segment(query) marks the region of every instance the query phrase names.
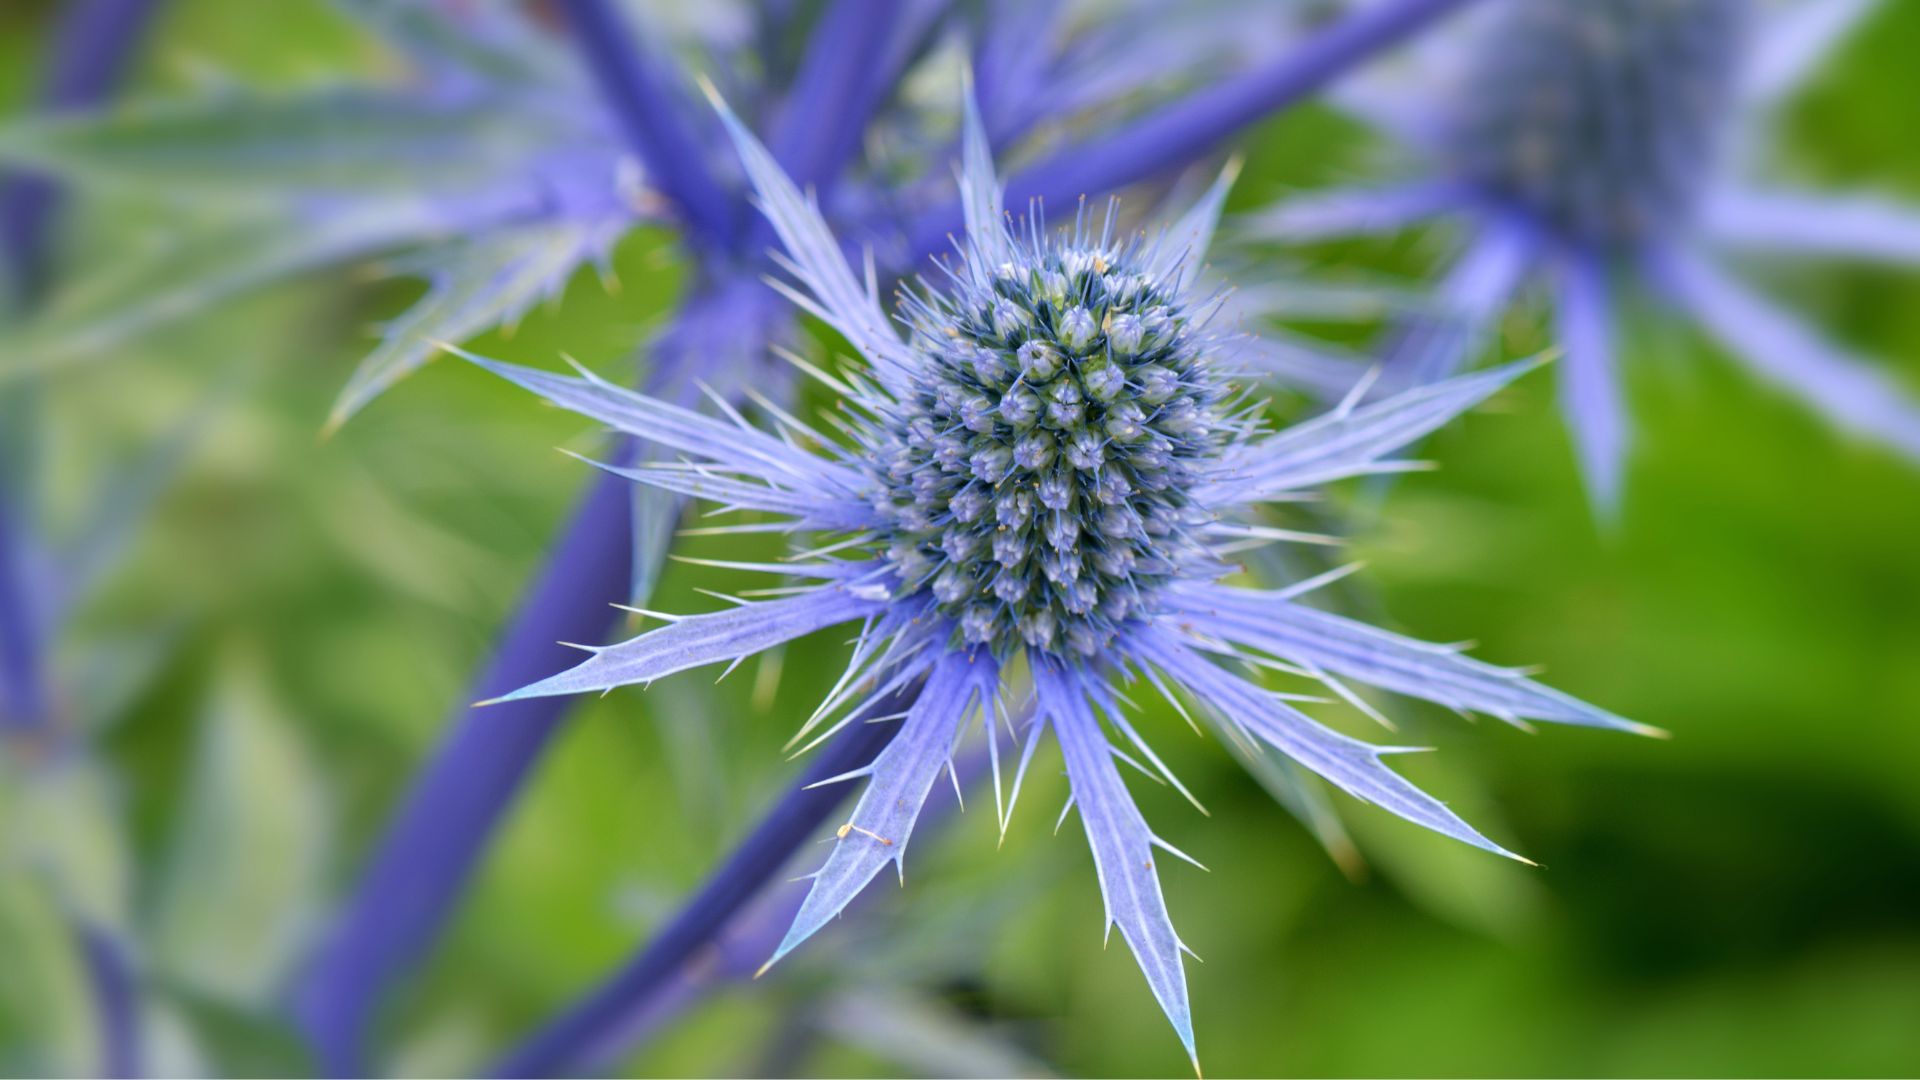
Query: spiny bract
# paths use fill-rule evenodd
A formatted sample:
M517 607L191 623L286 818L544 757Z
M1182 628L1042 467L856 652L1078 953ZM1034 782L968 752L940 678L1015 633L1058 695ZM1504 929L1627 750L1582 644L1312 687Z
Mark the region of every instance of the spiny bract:
M1450 142L1456 170L1532 208L1551 225L1592 241L1614 242L1670 226L1688 212L1722 139L1740 61L1748 0L1507 0L1485 24L1459 99Z
M925 361L901 403L885 412L874 472L890 557L908 591L928 587L963 639L1005 655L1018 641L1040 649L1089 656L1111 643L1120 625L1201 548L1191 532L1201 522L1190 497L1197 464L1218 457L1223 444L1222 383L1201 352L1202 335L1174 289L1152 272L1140 241L1115 246L1110 235L1089 236L1083 217L1070 236L1048 237L1036 225L998 266L953 275L954 291L909 297L914 342Z

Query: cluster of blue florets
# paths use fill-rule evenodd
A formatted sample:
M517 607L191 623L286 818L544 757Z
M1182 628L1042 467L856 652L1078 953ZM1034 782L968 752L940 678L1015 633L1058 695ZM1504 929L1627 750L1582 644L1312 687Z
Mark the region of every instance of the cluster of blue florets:
M1017 245L1010 260L982 274L957 274L951 295L930 291L907 302L922 367L896 409L888 409L874 465L876 507L891 524L887 551L906 592L927 591L964 641L1006 652L1020 644L1064 655L1091 655L1109 643L1125 621L1150 608L1155 590L1200 550L1191 530L1201 523L1188 495L1204 462L1217 457L1224 442L1222 384L1201 355L1201 334L1169 285L1148 275L1141 245L1112 246L1075 240Z
M1528 208L1550 226L1601 244L1626 243L1671 225L1687 212L1720 144L1751 0L1507 0L1487 23L1454 119L1451 146L1456 171Z

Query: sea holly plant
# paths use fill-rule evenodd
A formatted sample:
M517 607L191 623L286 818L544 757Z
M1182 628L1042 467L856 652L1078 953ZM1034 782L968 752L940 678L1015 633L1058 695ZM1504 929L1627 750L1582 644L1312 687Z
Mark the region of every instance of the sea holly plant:
M1293 242L1385 233L1450 215L1469 222L1468 240L1435 292L1443 316L1412 326L1389 350L1387 387L1443 378L1471 361L1492 324L1537 281L1547 294L1567 357L1560 373L1562 402L1592 499L1604 515L1617 509L1630 440L1614 340L1616 293L1639 289L1692 318L1758 374L1801 398L1836 424L1920 458L1920 403L1882 369L1849 354L1732 273L1729 262L1750 256L1839 256L1910 266L1920 264L1920 210L1870 196L1821 194L1749 180L1767 120L1873 5L1872 0L1494 0L1420 45L1400 68L1366 72L1341 90L1336 100L1414 152L1425 172L1402 182L1321 192L1288 199L1249 222L1248 232Z
M880 305L872 274L855 273L822 217L750 131L720 105L757 196L784 249L782 293L847 338L868 366L842 376L809 368L847 403L833 437L778 409L771 429L694 412L582 373L562 376L463 355L554 403L681 455L681 461L603 468L638 483L781 520L788 532L822 537L790 561L756 568L805 581L782 597L686 617L593 654L575 668L511 692L503 700L604 691L750 655L832 625L860 626L847 672L794 738L810 747L871 716L870 702L918 685L891 740L873 761L831 779L867 781L770 965L809 939L906 850L922 805L970 727L985 729L1003 829L1043 736L1058 742L1106 901L1106 923L1127 942L1189 1056L1197 1055L1179 939L1159 887L1157 851L1183 857L1152 831L1131 799L1119 766L1127 764L1185 791L1131 721L1116 683L1135 680L1213 713L1237 737L1302 765L1351 795L1473 846L1517 858L1385 765L1402 747L1379 747L1335 732L1247 674L1265 664L1306 675L1349 697L1348 680L1495 716L1640 732L1651 730L1447 647L1415 641L1301 604L1316 579L1269 591L1233 586L1231 556L1251 539L1286 539L1259 524L1257 509L1342 479L1403 469L1391 455L1512 382L1530 363L1426 385L1271 432L1218 359L1208 293L1194 288L1231 174L1161 235L1120 237L1082 211L1071 228L1052 231L1033 213L1010 225L977 111L967 102L962 178L965 236L939 280L906 292L898 312L904 340ZM1031 687L1031 721L1003 756L999 738Z
M294 999L301 1026L329 1071L362 1071L367 1028L387 989L431 944L498 823L567 714L564 700L525 697L486 713L460 709L374 848L367 869L320 944ZM770 370L760 363L794 317L763 284L768 236L723 162L705 152L712 115L686 111L679 91L688 81L656 43L636 39L606 0L564 0L558 12L668 220L678 225L694 268L688 293L646 356L647 388L685 404L698 404L700 381L735 403ZM1169 175L1209 152L1239 129L1299 99L1458 9L1470 0L1394 0L1317 28L1284 53L1233 69L1170 102L1140 109L1115 128L1076 129L1013 178L1022 196L1070 203L1075 196ZM806 38L796 62L766 69L780 85L755 85L753 98L775 159L827 207L834 206L876 111L891 102L913 42L946 5L838 0L817 10L810 25L784 25L779 33ZM623 478L609 475L590 491L475 683L475 698L503 694L564 666L570 654L554 641L604 642L616 619L610 602L643 596L666 552L665 528L678 513L677 493L656 489L641 499ZM795 826L824 817L836 800L795 793L718 870L692 903L614 979L557 1019L548 1046L567 1046L518 1071L550 1069L621 1027L626 999L655 991L749 897L779 872ZM951 195L928 202L906 202L881 232L895 237L903 263L944 248L965 217ZM886 740L841 740L847 769L863 766ZM1034 34L1017 43L1044 66L1059 35ZM870 183L855 208L888 205ZM768 5L753 11L777 22L787 9Z

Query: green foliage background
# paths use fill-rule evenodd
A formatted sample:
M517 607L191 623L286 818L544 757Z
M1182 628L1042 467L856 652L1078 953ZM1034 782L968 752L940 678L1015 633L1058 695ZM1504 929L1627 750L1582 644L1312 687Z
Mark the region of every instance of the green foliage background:
M1213 872L1172 865L1164 877L1177 924L1205 963L1189 965L1202 1055L1211 1075L1859 1075L1920 1073L1920 470L1826 428L1647 304L1627 342L1639 442L1620 526L1597 530L1580 493L1548 370L1443 434L1431 449L1442 469L1403 481L1355 538L1379 609L1397 627L1435 640L1476 639L1486 659L1544 665L1553 684L1675 734L1671 743L1556 729L1533 735L1402 707L1411 740L1442 748L1404 767L1542 869L1504 864L1347 801L1339 804L1368 861L1352 881L1212 742L1159 709L1143 727L1212 813L1203 819L1171 792L1137 785L1148 818ZM210 396L218 403L185 467L76 631L75 670L97 660L134 688L103 740L132 836L134 917L163 941L153 965L199 1058L236 1073L304 1069L242 923L197 920L180 909L294 896L261 932L294 941L354 870L589 475L550 447L593 449L594 433L504 384L452 363L430 365L325 442L316 437L339 385L372 341L363 328L402 309L416 287L333 275L275 286L49 383L55 504L69 508ZM397 1072L461 1072L524 1031L640 944L795 772L777 750L837 669L843 645L828 634L789 648L777 682L749 665L717 688L696 674L584 704L537 775L426 972L395 1001L381 1032ZM1051 835L1065 785L1045 756L1003 849L983 802L917 849L908 889L849 919L785 971L720 993L626 1065L639 1076L779 1071L876 1076L982 1060L849 1001L849 990L928 1006L1026 1064L1068 1074L1168 1074L1185 1066L1129 956L1102 946L1098 890L1076 825ZM1920 6L1890 1L1790 112L1783 169L1794 176L1920 198L1920 96L1912 92ZM137 89L180 93L208 70L249 85L290 86L383 62L317 3L180 0L165 18ZM584 274L557 305L476 350L543 366L564 350L607 372L630 370L629 343L667 312L682 282L669 235L638 233L619 248L617 296ZM1920 385L1920 280L1886 270L1751 267L1772 290ZM1252 132L1238 205L1365 171L1372 151L1358 130L1312 107ZM70 280L107 271L153 228L152 216L90 202L77 208L65 262ZM0 1049L29 1037L58 1003L25 962L0 961ZM0 7L0 101L19 100L49 4ZM1414 243L1315 249L1316 265L1419 274L1446 248L1434 236ZM720 572L673 567L654 606L704 611L698 587L750 587ZM220 709L270 725L228 747L227 784L202 784ZM259 833L181 871L194 814ZM1514 319L1501 348L1537 349L1541 327ZM161 639L150 663L106 644ZM761 548L700 540L706 555Z

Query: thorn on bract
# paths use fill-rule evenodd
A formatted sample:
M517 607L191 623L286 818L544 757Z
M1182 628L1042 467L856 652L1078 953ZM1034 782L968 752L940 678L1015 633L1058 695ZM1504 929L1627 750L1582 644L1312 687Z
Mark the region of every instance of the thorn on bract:
M886 846L894 846L894 841L850 822L837 829L836 838L844 840L850 833L857 832L873 839Z

